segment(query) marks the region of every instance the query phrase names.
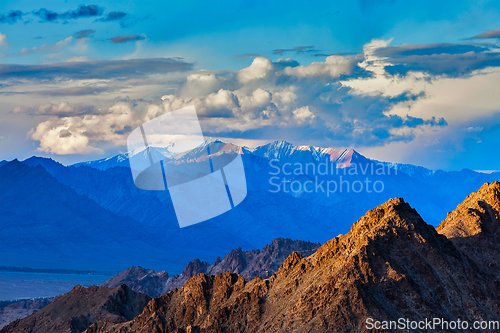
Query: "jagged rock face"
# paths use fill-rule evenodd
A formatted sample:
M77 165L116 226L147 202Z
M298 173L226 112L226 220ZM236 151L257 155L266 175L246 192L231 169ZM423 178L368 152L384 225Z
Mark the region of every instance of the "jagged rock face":
M305 256L310 255L320 247L320 243L315 243L281 238L277 238L264 247L262 251L257 250L251 251L242 251L241 248L232 251L221 260L217 260L207 271L203 272L209 275L214 275L228 271L242 275L248 281L257 276L264 278L268 278L277 271L287 257L295 251Z
M0 332L5 333L31 332L32 333L50 333L54 332L63 333L72 333L83 332L90 325L100 320L104 320L110 323L121 323L132 319L144 310L144 309L151 297L132 291L124 284L114 289L103 287L92 286L87 288L80 286L73 287L73 290L59 297L41 310L23 319L15 321L4 327Z
M475 320L500 320L499 285L488 275L480 271L475 263L449 240L423 221L417 212L401 199L393 199L370 211L353 226L348 234L337 237L321 246L316 253L306 258L297 253L292 253L274 275L265 281L259 277L247 282L239 275L226 272L213 277L201 273L188 280L183 287L150 301L144 311L132 321L115 325L101 321L89 327L86 333L107 332L219 332L227 331L268 332L336 332L365 331L365 320L369 317L379 320L396 320L401 317L416 320L438 317L448 320L464 319Z
M181 288L188 279L200 273L205 273L209 269L210 265L208 262L206 262L196 259L187 264L185 268L181 274L172 277L166 282L165 287L165 292L173 290L177 288Z
M24 318L50 304L56 297L50 297L52 298L36 299L27 299L15 302L12 303L0 308L0 329L17 319Z
M176 276L168 277L167 272L158 272L140 267L132 267L112 278L101 285L112 288L116 287L123 283L127 284L132 290L146 294L152 297L157 297L169 291L181 288L188 279L200 273L204 273L208 275L214 275L228 271L242 275L248 281L257 276L267 278L277 271L283 262L291 253L295 251L306 256L312 254L315 250L319 248L320 244L305 241L293 240L286 238L277 238L263 248L263 250L242 251L241 248L233 250L222 259L218 258L213 265L203 261L196 259L188 263L182 273Z
M499 246L500 232L500 183L496 181L490 184L486 183L478 191L469 195L453 212L449 213L447 217L436 229L439 233L447 237L479 266L483 272L488 272L500 277L500 250Z
M142 268L143 267L133 266L113 277L100 286L103 287L115 288L125 283L130 289L147 295L151 297L157 297L168 291L165 287L169 277L167 272L157 272L153 270Z
M244 331L246 322L250 321L257 325L260 319L260 298L266 294L267 289L262 290L266 283L255 285L255 289L250 292L243 292L249 288L249 284L244 281L243 277L233 273L227 272L214 276L208 276L201 273L189 279L183 288L154 299L149 303L140 316L136 317L133 321L116 326L106 322L99 322L91 326L86 332L133 332L137 330L141 332L198 332L199 327L192 324L201 320L200 325L212 331L220 331L224 328L230 331ZM220 318L225 318L226 322L221 324ZM253 280L263 282L260 278ZM231 297L236 294L239 297Z

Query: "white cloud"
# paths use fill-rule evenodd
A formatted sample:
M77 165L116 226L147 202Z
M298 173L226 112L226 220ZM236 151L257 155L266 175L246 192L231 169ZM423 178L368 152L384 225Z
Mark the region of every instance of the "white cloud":
M213 93L209 95L205 98L204 105L199 112L203 115L226 116L232 116L232 110L237 109L237 100L235 96L231 91L220 89L217 93ZM210 111L221 111L221 113L214 114Z
M0 31L0 46L6 45L7 44L6 41L6 35L1 33Z
M250 112L250 111L266 109L267 106L271 103L272 99L272 94L268 91L261 88L258 88L252 92L248 97L246 94L241 94L239 98L239 103L243 112Z
M400 87L385 94L378 91L370 92L363 91L363 84L356 88L356 82L372 82L365 79L356 79L350 88L351 81L338 82L340 76L352 74L357 65L366 57L362 54L355 57L343 56L329 56L322 62L314 62L306 66L298 66L296 62L290 59L274 63L263 57L256 57L250 66L242 69L234 75L202 71L189 76L175 94L165 95L162 100L166 111L174 110L188 105L195 105L205 127L214 135L219 132L235 132L247 138L247 131L257 130L256 134L268 129L271 134L270 140L275 138L291 140L331 140L332 144L347 145L378 145L385 141L398 140L412 140L414 128L425 124L438 125L446 122L412 118L402 115L388 115L389 110L400 101L390 101L397 90L408 93ZM377 47L387 46L388 41L375 41L365 48L367 55L371 60L363 66L376 70L380 67L374 64L377 60L374 52ZM409 97L407 102L400 102L410 105L413 101ZM315 137L303 136L307 133L314 133ZM405 128L405 130L392 131L393 128Z
M391 64L385 60L387 58L380 57L375 55L376 50L382 48L387 47L391 43L392 39L387 40L375 39L368 43L363 46L364 61L358 66L372 72L377 75L381 75L385 74L385 66Z
M40 123L35 130L30 133L32 139L40 142L39 151L61 155L74 154L80 154L101 153L102 151L89 145L89 138L84 135L84 130L82 130L82 124L78 122L81 119L70 117L72 118L55 118L51 120Z
M70 106L68 102L62 102L56 105L52 104L46 104L39 107L39 111L44 114L51 113L71 113L75 110L72 106Z
M209 73L206 71L201 71L194 73L187 76L185 84L177 91L176 95L180 97L194 98L199 97L203 97L212 93L219 91L222 87L224 80L218 77L213 73Z
M468 127L467 130L469 132L479 132L483 131L483 127L477 126L475 127Z
M304 106L302 107L297 109L292 112L294 119L295 117L298 121L300 125L301 124L309 120L311 120L315 118L316 117L310 110L308 106Z
M39 47L25 48L23 48L19 51L18 56L27 56L29 55L43 53L59 51L63 49L73 41L75 39L71 36L60 41L55 44L43 44Z
M17 106L13 109L13 113L18 114L41 115L56 115L62 117L67 116L71 116L87 114L94 113L97 111L93 106L80 104L81 105L73 105L66 101L63 101L55 104L51 103L44 104L34 107Z
M440 118L444 118L453 127L461 126L462 133L479 133L476 128L482 124L463 126L474 116L469 110L477 110L476 115L486 116L494 114L500 110L498 100L493 98L500 87L500 70L483 70L468 77L456 78L433 76L417 71L410 72L406 76L390 75L384 70L391 60L377 55L377 50L388 46L390 41L375 40L363 47L363 53L353 57L335 55L306 66L300 66L290 59L275 63L263 57L256 57L251 65L236 72L222 72L199 71L189 74L180 88L163 96L161 103L150 103L146 106L136 107L126 103L118 104L101 112L92 111L93 116L66 109L75 106L56 103L48 109L62 117L71 118L71 127L58 142L50 129L67 129L68 124L56 118L51 119L38 129L33 139L40 141L40 148L52 152L70 151L58 145L68 137L73 136L74 145L80 147L98 147L98 143L104 141L123 142L125 126L134 126L167 112L191 105L195 105L204 128L211 135L234 133L242 140L258 139L263 140L282 139L299 142L325 144L339 147L354 146L363 150L372 149L379 153L385 149L396 151L402 147L414 147L414 142L429 146L436 145L451 133ZM340 81L340 77L354 73L353 77ZM37 114L51 114L39 109ZM88 138L87 144L80 136Z
M119 102L108 108L105 113L99 114L90 114L79 116L53 117L48 120L41 123L35 128L31 130L28 134L31 139L39 142L39 146L38 150L49 153L62 155L71 154L80 154L103 153L102 149L97 147L100 142L111 142L117 145L123 145L126 141L126 137L129 131L139 125L148 120L148 114L150 110L141 105L142 108L134 109L132 103ZM75 108L67 103L62 103L58 105L48 105L39 107L42 109L52 109L56 108L60 111L69 113Z
M246 68L240 70L238 74L238 78L239 82L244 84L256 80L268 78L272 72L273 68L273 64L269 59L262 57L256 57L250 66Z
M89 58L85 56L74 56L76 57L71 57L65 60L67 62L84 62L89 61Z
M336 78L344 74L351 74L353 69L357 65L358 61L357 58L333 55L326 58L325 62L314 62L309 65L305 66L290 67L286 67L284 71L286 75L301 77L299 78L314 77L326 75L332 78Z

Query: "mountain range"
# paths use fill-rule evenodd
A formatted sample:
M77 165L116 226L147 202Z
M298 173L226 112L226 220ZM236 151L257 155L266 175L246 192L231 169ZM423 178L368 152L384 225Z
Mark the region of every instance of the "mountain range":
M213 274L228 271L239 273L249 280L256 276L267 278L276 272L287 257L295 251L304 255L310 255L321 245L317 243L279 238L266 245L262 250L243 251L239 248L233 250L222 259L217 258L213 265L206 262L195 259L188 263L181 274L171 276L165 271L159 272L138 266L131 267L111 278L99 286L114 289L124 284L133 291L152 297L157 297L169 291L181 288L188 279L200 273ZM24 318L35 312L39 311L58 298L56 297L45 299L28 299L10 302L1 302L0 307L0 329L15 320Z
M112 288L92 286L88 288L80 286L76 286L69 292L59 297L54 301L42 309L23 319L19 319L9 324L0 331L4 332L50 332L67 333L82 332L91 324L99 320L115 323L125 322L132 319L142 311L151 298L143 294L132 291L124 284L116 288Z
M443 322L463 322L459 330L448 327L403 328L402 331L441 332L470 332L475 322L493 325L500 323L500 268L499 264L500 182L484 183L479 190L466 197L436 228L426 223L414 208L401 198L391 199L369 211L352 225L348 233L337 236L323 244L312 254L305 256L294 251L284 261L276 272L264 279L259 276L249 279L231 271L207 273L201 272L188 279L183 286L150 300L134 318L108 315L110 309L130 309L133 304L137 304L138 294L122 300L119 307L111 306L100 316L89 315L102 302L103 296L93 298L93 294L105 295L116 294L116 290L104 287L76 288L37 313L6 326L1 333L16 332L22 329L43 333L52 331L35 325L43 318L50 318L58 323L68 318L94 318L86 327L73 325L68 332L104 333L119 332L267 332L372 332L368 325L374 321L399 322L400 318L416 321L438 318ZM382 328L378 332L392 332L396 329ZM133 293L124 284L119 289ZM65 305L79 303L77 308Z
M296 252L306 256L311 254L321 245L318 243L313 243L305 241L277 238L261 250L244 251L240 248L234 249L222 259L219 256L212 265L207 262L195 259L188 263L181 274L176 275L169 277L168 273L164 271L160 272L136 266L131 267L115 276L110 279L100 286L114 288L122 284L127 284L132 290L146 294L152 297L157 297L169 291L181 288L188 279L198 274L203 273L209 275L214 275L228 271L242 275L246 280L250 280L257 276L264 278L268 278L277 271L283 262L291 253Z
M199 274L187 281L184 287L152 300L140 315L130 322L117 324L100 321L90 326L86 333L121 332L178 332L182 331L201 332L241 331L262 332L316 331L323 332L369 331L367 324L369 318L379 321L396 321L402 318L421 320L440 317L442 321L467 321L471 325L476 321L500 321L499 281L499 267L495 265L499 254L497 233L499 225L500 183L483 185L478 192L473 194L444 220L437 230L423 221L419 214L401 198L392 199L370 211L353 225L346 235L338 236L324 244L312 255L306 258L294 252L285 261L277 273L265 280L258 277L246 282L242 276L228 272L212 276ZM476 247L483 244L491 244L494 248ZM484 207L479 211L474 213L474 207ZM436 331L424 328L419 331ZM446 328L438 331L454 331ZM476 263L478 257L483 259Z
M421 212L424 219L436 226L463 198L484 183L499 179L500 173L485 174L469 170L451 172L431 171L421 167L396 165L374 161L363 156L354 150L292 145L282 141L251 149L214 139L206 141L212 156L241 155L246 175L247 197L235 208L210 220L185 228L179 228L168 191L147 191L139 189L134 185L125 153L106 159L66 167L48 158L34 157L21 161L0 162L0 201L10 203L2 205L2 227L0 242L0 265L42 268L58 268L113 271L117 273L131 266L142 266L179 275L193 258L212 263L216 258L241 247L243 252L258 249L280 237L325 243L331 235L346 234L354 221L372 207L377 206L393 197L402 196ZM384 184L381 193L349 190L329 192L317 185L333 182L364 183L367 179L372 183ZM333 166L328 174L318 174L321 164ZM186 163L199 163L200 157L193 154ZM149 147L159 153L163 153L159 147ZM298 185L298 190L290 187L292 183ZM303 166L303 170L296 170L295 165Z

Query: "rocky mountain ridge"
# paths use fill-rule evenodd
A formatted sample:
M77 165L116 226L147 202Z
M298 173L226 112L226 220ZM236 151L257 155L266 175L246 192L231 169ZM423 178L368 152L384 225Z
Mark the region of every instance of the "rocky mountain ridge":
M53 302L42 309L23 319L19 319L4 327L0 332L5 333L13 333L26 332L39 333L43 332L76 333L82 332L94 322L104 320L111 323L118 323L127 321L132 319L140 313L148 303L151 298L143 294L134 292L124 284L114 289L103 287L92 286L87 288L80 286L76 286L69 292L56 298Z
M124 284L134 291L153 297L157 297L177 288L181 288L188 279L200 273L211 275L227 271L242 274L247 281L256 276L267 278L277 271L283 262L292 252L296 251L306 256L312 254L321 244L281 238L277 238L261 250L243 251L239 248L232 251L222 259L218 258L213 264L196 259L188 263L181 274L171 276L165 271L157 272L157 271L136 266L131 267L106 281L99 287L116 288ZM0 329L15 320L24 318L35 312L40 310L55 300L56 296L50 299L28 300L12 303L4 308L0 308Z
M128 285L134 291L143 293L152 297L157 297L177 288L181 288L188 279L200 273L211 275L216 275L227 271L241 275L248 281L257 276L264 278L268 278L277 271L287 257L295 251L305 256L312 254L321 244L315 243L281 238L277 238L267 245L261 250L244 251L240 248L233 250L222 259L218 257L213 265L198 259L193 260L188 263L181 274L169 277L167 272L158 272L140 267L132 267L110 279L100 286L114 288L124 283Z
M500 230L499 226L500 216L500 183L496 181L490 184L485 184L476 192L469 195L454 211L449 213L447 217L436 229L439 233L444 235L481 268L482 271L492 273L500 277L500 249L498 245L500 237Z
M287 165L288 171L293 170L288 163L317 166L327 155L338 161L332 149L307 146L294 146L284 142L278 142L253 151L241 149L248 192L244 201L235 208L208 221L185 228L179 228L169 191L143 191L135 186L129 168L113 167L101 170L87 166L64 166L50 159L34 157L21 162L11 161L0 166L0 183L2 200L12 200L12 209L4 213L9 227L4 229L5 236L0 241L0 265L16 266L119 271L138 264L158 271L164 269L171 274L181 274L187 262L194 258L213 263L217 258L240 246L244 250L261 248L276 238L280 237L324 243L334 235L347 232L352 224L369 209L379 205L392 197L402 196L420 212L428 223L437 226L463 198L483 184L498 179L498 174L484 174L466 170L458 172L438 172L424 176L413 176L385 167L385 171L392 170L391 174L373 175L371 169L376 163L353 153L355 165L363 165L370 175L365 175L353 166L340 168L340 175L315 175L305 169L299 174L286 175L282 172L275 177L276 167ZM339 185L342 179L352 185L366 184L367 177L370 184L383 184L383 193L347 190L328 193L324 189L326 181ZM212 154L240 154L240 147L228 143L213 141L210 148ZM50 225L51 233L47 233L47 228L40 228L39 232L33 232L32 223L38 226ZM268 158L278 156L281 160L271 166ZM82 207L91 207L95 214L84 214ZM74 233L79 226L87 226L80 233ZM291 190L291 183L299 185L299 190ZM138 255L139 250L150 254L146 257ZM111 254L104 258L99 254L104 252ZM57 250L63 242L65 251ZM278 190L270 183L282 185ZM89 237L75 237L71 235L86 235ZM103 215L110 222L102 222ZM316 184L324 185L316 190Z
M149 301L140 314L128 321L99 318L89 323L86 333L125 332L254 332L366 332L366 319L385 320L439 318L448 321L500 321L500 283L496 264L497 252L493 252L499 245L498 231L500 222L500 182L486 183L479 191L468 196L436 229L423 221L418 212L401 198L391 199L368 212L355 223L346 235L340 235L322 245L312 254L306 257L296 252L289 255L278 270L267 279L257 276L248 281L240 274L228 272L211 275L202 272L188 279L183 286ZM20 327L33 322L33 317L44 311L47 316L63 313L50 308L55 302L43 310L15 323ZM193 274L201 270L209 270L207 265L197 261L186 267L186 274ZM79 308L86 309L90 298L75 309L73 317L78 317ZM237 250L235 255L230 254L227 263L241 256ZM13 332L13 323L0 332ZM445 333L452 330L439 329Z
M326 332L367 331L365 322L368 317L383 320L441 318L448 320L500 320L499 283L485 264L476 264L465 246L470 233L459 234L449 239L424 222L418 213L402 199L391 199L368 213L355 223L347 235L341 235L324 244L312 255L306 258L293 252L274 275L264 281L259 276L248 282L240 275L228 272L212 276L201 273L188 280L183 287L152 300L140 315L129 322L118 324L100 321L90 326L86 333L107 332L207 332L240 331L263 332L311 331ZM485 186L479 192L471 195L450 216L438 230L448 234L454 224L462 230L476 230L469 224L480 223L485 234L498 230L499 222L497 215L477 213L477 220L457 222L462 209L475 209L466 205L491 198L490 206L497 207L500 187L496 182ZM461 236L462 242L452 240Z
M13 301L8 304L0 306L0 329L12 322L18 319L24 318L40 310L52 302L56 297L50 297L52 298L30 299L26 299L18 301Z

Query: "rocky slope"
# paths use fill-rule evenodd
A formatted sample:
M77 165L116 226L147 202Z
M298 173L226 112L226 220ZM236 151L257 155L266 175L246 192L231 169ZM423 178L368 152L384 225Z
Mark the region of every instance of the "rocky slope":
M257 250L251 251L241 251L241 248L232 251L221 260L219 259L203 273L210 275L214 275L228 271L242 275L248 281L258 276L264 279L269 277L277 271L288 256L294 252L299 253L304 256L308 256L312 254L319 248L321 244L304 241L294 240L281 238L277 238L268 245L264 246L262 251Z
M335 235L347 233L352 223L368 210L395 196L402 196L417 208L427 222L436 225L468 194L486 182L500 179L500 174L482 174L467 170L456 172L436 172L422 178L411 172L405 173L386 168L387 174L380 175L368 167L376 164L353 151L304 146L293 146L283 141L251 150L241 148L248 189L247 198L234 209L211 220L186 228L179 228L168 191L143 191L134 185L129 168L117 166L100 170L86 166L64 166L50 159L34 157L21 162L13 161L0 166L0 200L10 200L0 244L0 265L95 270L118 270L138 264L157 270L180 273L187 262L195 258L213 263L217 257L239 247L246 249L261 248L277 237L286 237L324 243ZM378 180L384 183L383 193L346 191L327 194L324 187L329 180L340 185L340 177L353 185L359 181L365 184L366 172L372 185ZM337 161L342 174L319 175L321 165L325 160ZM229 144L211 142L211 154L236 153L239 148ZM298 163L306 169L288 176L282 170L285 163ZM270 158L279 158L272 168ZM290 191L292 182L300 188ZM304 192L311 185L314 193ZM282 169L272 182L277 168ZM288 172L297 168L287 165ZM317 191L315 184L324 184ZM286 180L278 190L275 186ZM123 166L129 162L123 156Z
M72 291L59 297L41 310L21 320L17 320L4 327L0 332L3 333L17 333L21 332L42 333L48 332L69 333L78 333L84 331L89 325L98 321L105 321L111 323L121 323L132 319L140 313L151 298L143 294L137 293L131 290L125 284L113 289L104 287L92 286L88 288L78 286L74 287Z
M129 268L126 270L111 278L100 286L102 287L115 288L125 283L131 290L145 294L151 297L156 297L166 292L165 285L169 278L168 273L164 271L158 272L137 266Z
M447 217L436 229L439 233L444 235L448 238L463 252L480 267L483 272L488 272L500 277L500 249L499 245L500 235L500 183L497 181L485 184L476 192L469 195L453 212L449 213Z
M169 291L182 287L188 279L200 273L205 273L210 276L222 272L229 271L243 275L245 279L249 280L256 276L267 278L277 271L283 262L292 252L296 251L306 256L312 254L321 244L281 238L277 238L267 245L262 250L242 251L241 248L232 251L222 259L218 258L213 265L196 259L187 264L182 273L171 277L164 271L160 272L136 266L131 267L106 281L99 287L115 288L125 284L133 291L145 294L151 297L158 297ZM48 305L55 298L39 300L26 300L10 304L0 309L0 329L14 320L24 318Z
M54 297L50 298L36 299L28 299L17 301L12 302L8 304L2 304L0 307L0 329L12 322L18 319L24 318L30 315L35 312L40 310L52 302L56 298Z
M152 297L157 297L167 292L177 288L181 288L188 279L200 273L204 273L208 275L214 275L228 271L242 275L247 281L252 279L257 276L263 278L267 278L277 271L283 262L289 255L295 251L305 256L309 255L319 248L320 244L316 243L282 238L277 238L261 250L244 251L240 248L233 250L222 259L218 258L212 266L207 262L196 259L187 264L182 273L171 277L165 272L158 272L140 267L132 267L105 282L101 286L113 288L118 286L123 283L127 284L132 290L143 293Z
M266 280L257 277L248 282L240 275L227 272L213 276L201 273L189 279L183 287L150 301L142 313L130 322L117 324L101 321L90 326L86 333L107 332L246 332L349 332L366 331L365 320L370 317L379 320L442 318L446 320L500 320L500 287L482 262L478 267L467 249L471 247L449 239L424 222L418 213L401 199L391 199L368 213L354 224L347 235L341 235L327 242L312 255L306 258L295 252L290 255L275 274ZM491 218L491 224L480 222L484 234L498 230L498 217L487 213L483 218ZM470 229L469 221L464 221L461 231ZM469 238L457 233L456 237L462 237L465 244ZM447 230L446 222L440 231Z
M105 209L86 196L79 194L68 186L62 184L41 166L31 167L15 160L0 167L0 202L9 202L1 207L2 234L0 240L0 262L7 266L47 267L56 267L83 270L95 270L96 265L102 271L114 270L126 263L136 262L144 258L140 253L148 253L150 257L165 258L165 242L152 231L145 228L139 229L136 221L128 217L119 216ZM96 258L103 258L104 265Z
M264 278L268 278L277 271L287 257L295 251L306 256L311 254L319 248L320 244L310 242L280 238L277 238L261 250L244 251L240 248L233 250L222 259L218 258L213 265L196 259L189 263L184 270L182 274L172 277L166 284L166 290L169 291L182 287L188 279L200 273L208 275L215 275L226 272L230 272L242 275L244 279L248 281L257 276Z

